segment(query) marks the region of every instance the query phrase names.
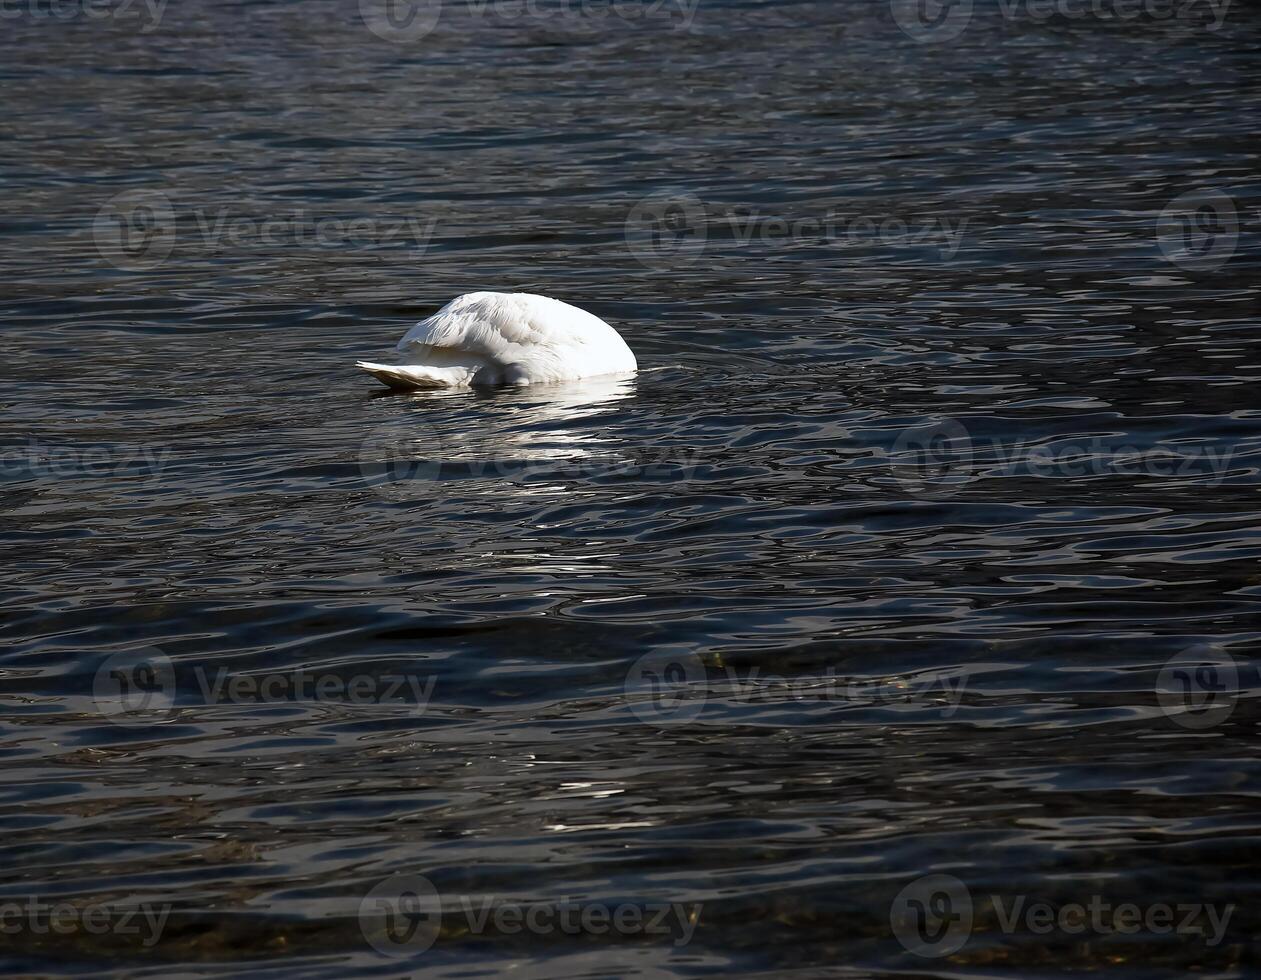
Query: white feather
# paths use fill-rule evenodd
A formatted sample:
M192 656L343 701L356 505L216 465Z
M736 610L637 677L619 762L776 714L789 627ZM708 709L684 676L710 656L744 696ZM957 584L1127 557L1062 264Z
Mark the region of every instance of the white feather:
M597 376L632 373L638 369L635 356L618 333L598 317L563 302L535 294L479 292L460 295L430 317L414 325L396 346L403 363L391 365L360 361L356 365L393 388L439 388L472 385L523 385L568 381Z

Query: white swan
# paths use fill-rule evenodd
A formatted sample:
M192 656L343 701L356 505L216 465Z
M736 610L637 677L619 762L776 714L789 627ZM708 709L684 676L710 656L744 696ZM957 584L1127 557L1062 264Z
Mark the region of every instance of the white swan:
M637 371L635 355L612 327L592 314L558 300L527 293L472 292L457 297L432 316L414 325L396 346L404 363L391 365L360 361L355 364L388 386L407 389L428 389L478 385L528 385Z

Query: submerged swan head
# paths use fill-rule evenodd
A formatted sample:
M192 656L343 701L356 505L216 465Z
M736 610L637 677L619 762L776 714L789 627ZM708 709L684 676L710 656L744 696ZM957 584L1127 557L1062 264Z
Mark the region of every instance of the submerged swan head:
M599 317L559 300L528 293L473 292L457 297L431 316L412 327L397 345L401 363L391 365L360 361L356 365L392 388L421 389L503 385L522 386L636 372L636 357L619 334Z

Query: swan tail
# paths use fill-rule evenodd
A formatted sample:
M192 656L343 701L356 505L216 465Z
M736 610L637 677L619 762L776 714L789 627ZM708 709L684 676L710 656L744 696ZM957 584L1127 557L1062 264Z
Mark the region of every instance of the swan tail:
M358 361L356 366L372 375L388 387L399 389L438 389L459 386L467 380L468 372L466 368L458 367L440 367L421 365L387 365L370 362Z

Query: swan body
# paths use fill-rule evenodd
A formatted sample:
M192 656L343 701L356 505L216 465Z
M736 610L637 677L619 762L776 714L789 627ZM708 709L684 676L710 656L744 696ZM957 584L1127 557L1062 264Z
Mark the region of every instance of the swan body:
M391 365L362 361L355 364L392 388L429 389L469 386L524 385L569 381L596 376L636 372L636 357L619 334L603 320L579 308L551 298L527 293L474 292L459 296L430 317L412 326L396 347L403 363Z

